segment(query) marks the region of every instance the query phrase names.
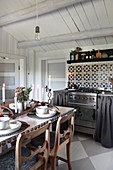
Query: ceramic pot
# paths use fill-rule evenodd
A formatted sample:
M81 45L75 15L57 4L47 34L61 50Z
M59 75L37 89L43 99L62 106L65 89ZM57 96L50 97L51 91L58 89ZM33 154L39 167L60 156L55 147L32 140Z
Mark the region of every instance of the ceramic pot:
M21 113L24 109L24 103L17 102L17 107L18 113Z

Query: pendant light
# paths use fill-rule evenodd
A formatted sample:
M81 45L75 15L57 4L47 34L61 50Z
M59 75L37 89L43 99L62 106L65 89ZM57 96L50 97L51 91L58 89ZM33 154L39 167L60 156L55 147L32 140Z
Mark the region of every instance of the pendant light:
M36 1L36 21L35 34L35 40L40 40L40 28L38 24L38 4L37 0Z

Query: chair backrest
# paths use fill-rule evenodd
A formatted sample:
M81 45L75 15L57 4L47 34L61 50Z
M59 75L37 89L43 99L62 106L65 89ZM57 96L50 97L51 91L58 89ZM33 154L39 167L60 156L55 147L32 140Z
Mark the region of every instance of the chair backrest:
M55 141L53 151L54 155L56 154L57 156L57 152L60 148L61 147L63 146L61 145L65 145L70 142L71 142L72 136L73 138L74 130L74 121L75 113L74 111L70 114L68 114L62 117L62 116L59 117L57 123L56 128ZM62 133L60 130L62 122L63 123L67 122L68 120L68 125L66 129L66 131L65 129ZM61 138L64 138L63 142L61 144Z
M33 165L32 166L30 169L37 169L37 168L42 166L46 160L47 163L47 161L49 156L50 148L50 126L51 122L50 122L45 125L35 130L31 131L27 133L28 132L24 132L18 135L16 143L15 158L16 156L15 161L15 170L21 170L22 166L22 164L26 162L31 160L33 157L39 153L43 153L43 155L42 159L40 159ZM24 143L28 141L29 141L37 136L39 136L39 135L44 133L45 131L45 139L44 143L41 143L44 145L37 147L39 148L35 148L35 150L30 151L30 155L28 156L29 155L25 156L22 156L22 143Z

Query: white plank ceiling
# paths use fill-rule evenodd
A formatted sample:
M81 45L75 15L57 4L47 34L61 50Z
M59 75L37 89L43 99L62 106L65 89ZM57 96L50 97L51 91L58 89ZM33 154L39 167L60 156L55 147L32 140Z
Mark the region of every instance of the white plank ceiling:
M37 51L44 51L61 49L70 48L74 48L79 45L80 47L97 45L113 44L113 0L62 0L64 1L58 0L7 0L0 0L0 27L1 27L15 38L18 42L18 48L32 48ZM37 42L34 38L34 29L38 22L41 31L40 35L41 39ZM35 16L38 12L38 17ZM35 6L37 1L37 7ZM38 11L35 10L38 8Z

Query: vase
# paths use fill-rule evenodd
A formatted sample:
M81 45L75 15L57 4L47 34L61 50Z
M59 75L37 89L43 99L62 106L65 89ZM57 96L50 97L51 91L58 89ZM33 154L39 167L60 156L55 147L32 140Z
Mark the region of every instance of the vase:
M24 101L24 110L26 110L27 106L27 101Z
M75 59L75 60L79 60L79 54L76 54Z
M18 113L19 113L23 112L24 108L24 103L18 102L17 103L17 107Z
M75 56L71 54L70 56L70 60L74 61L75 60Z

